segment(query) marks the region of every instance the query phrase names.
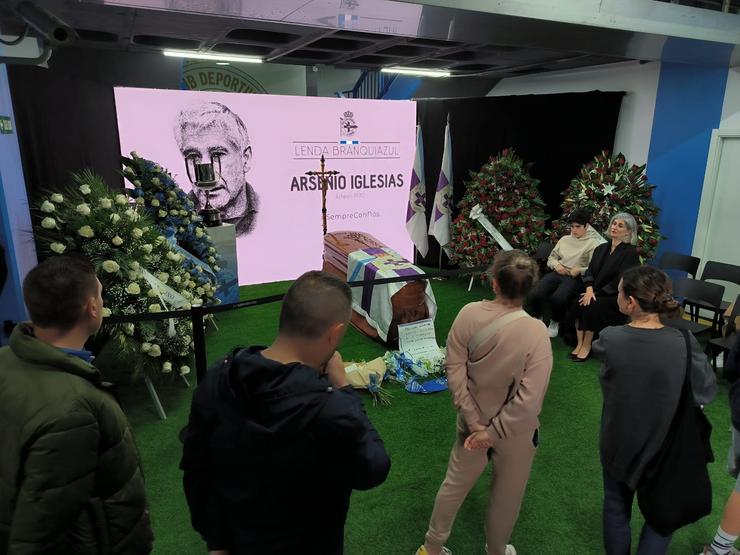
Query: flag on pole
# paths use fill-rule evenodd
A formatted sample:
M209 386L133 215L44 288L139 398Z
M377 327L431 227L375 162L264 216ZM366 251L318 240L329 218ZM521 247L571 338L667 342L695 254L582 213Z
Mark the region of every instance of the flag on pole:
M426 204L424 170L423 159L423 146L421 128L417 124L416 151L412 173L406 219L406 227L410 237L421 256L425 257L428 251L428 241L426 227Z
M443 158L434 200L434 207L429 227L429 235L434 236L449 256L449 251L446 247L450 241L451 211L453 182L452 181L452 159L449 113L445 130L445 138Z

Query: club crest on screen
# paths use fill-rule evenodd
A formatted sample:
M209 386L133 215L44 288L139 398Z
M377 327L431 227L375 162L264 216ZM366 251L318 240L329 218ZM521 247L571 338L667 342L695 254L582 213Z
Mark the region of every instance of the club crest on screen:
M354 112L347 110L340 119L340 132L341 136L353 136L358 126L354 119Z

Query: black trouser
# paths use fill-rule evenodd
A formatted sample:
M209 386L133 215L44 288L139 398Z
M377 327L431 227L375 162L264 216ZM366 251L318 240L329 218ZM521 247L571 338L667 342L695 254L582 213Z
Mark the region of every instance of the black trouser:
M527 300L527 310L531 316L538 318L542 317L545 304L549 299L551 306L551 319L556 322L560 322L565 319L567 307L571 299L578 291L583 286L580 277L576 278L566 275L561 275L554 272L550 272L544 276L530 293Z

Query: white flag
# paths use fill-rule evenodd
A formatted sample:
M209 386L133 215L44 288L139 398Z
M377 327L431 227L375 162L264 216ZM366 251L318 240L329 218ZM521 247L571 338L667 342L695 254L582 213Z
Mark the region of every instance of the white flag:
M422 257L425 257L428 251L428 241L426 229L426 222L425 209L426 205L423 157L423 146L421 128L417 124L416 151L412 173L406 219L406 227L410 237Z
M449 251L445 247L450 241L451 212L453 195L452 172L452 159L449 115L445 130L445 140L443 158L435 195L434 207L429 227L429 234L435 237L439 243L449 255Z

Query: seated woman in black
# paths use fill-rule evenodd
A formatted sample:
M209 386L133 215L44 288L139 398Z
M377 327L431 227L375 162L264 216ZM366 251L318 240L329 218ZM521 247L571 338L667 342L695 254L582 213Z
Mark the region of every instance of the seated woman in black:
M637 242L637 225L632 215L625 213L619 213L612 217L609 228L610 241L601 245L595 249L590 263L582 278L583 282L586 287L585 291L580 297L576 308L577 314L577 345L570 355L575 362L582 362L589 358L593 336L607 326L620 325L626 322L617 305L618 286L622 273L629 268L639 265L640 261L635 246Z

